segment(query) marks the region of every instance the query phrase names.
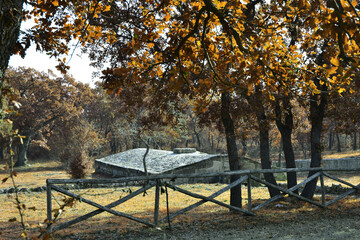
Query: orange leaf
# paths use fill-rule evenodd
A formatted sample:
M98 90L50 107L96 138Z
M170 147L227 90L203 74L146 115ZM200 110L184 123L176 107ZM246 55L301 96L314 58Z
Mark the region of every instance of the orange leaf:
M110 11L111 7L112 6L108 5L104 8L103 12L105 12Z
M8 177L2 179L2 183L5 183L8 179Z
M51 238L50 239L50 234L46 234L43 236L43 240L50 240Z
M334 66L338 67L340 65L339 61L337 57L333 57L335 58L331 58L330 61Z
M59 4L58 0L54 0L53 2L52 0L52 4L56 7L60 5Z

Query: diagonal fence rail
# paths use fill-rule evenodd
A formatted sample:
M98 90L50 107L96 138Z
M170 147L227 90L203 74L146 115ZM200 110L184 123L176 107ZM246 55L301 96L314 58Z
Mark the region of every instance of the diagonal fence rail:
M330 205L357 191L360 191L360 184L355 185L339 178L331 175L327 172L338 171L360 171L360 169L333 169L311 168L297 169L299 168L290 168L286 169L245 170L217 173L197 174L173 174L132 177L108 179L47 179L47 217L49 224L48 232L60 230L90 218L104 212L110 213L116 216L123 217L150 227L155 227L162 223L168 222L169 226L172 219L207 202L211 202L218 205L250 216L255 216L254 212L287 195L291 196L319 207L325 208ZM106 205L101 204L85 198L62 187L65 184L101 185L108 184L126 184L142 182L142 187L126 196ZM98 209L68 221L57 225L53 224L52 207L52 191L56 191L94 207ZM234 175L240 176L237 180L227 185L209 196L204 196L190 191L170 183L173 179L191 178L225 177ZM139 195L144 193L151 188L155 188L154 211L153 222L122 212L112 209ZM194 198L199 199L199 201L173 213L171 213L167 202L167 216L159 221L159 207L160 193L165 186L166 196L167 200L169 195L167 189L169 188ZM315 172L315 174L296 185L288 189L267 182L255 175L267 173L302 172L307 172L309 171ZM246 183L248 199L247 208L241 208L230 205L215 199L218 196L236 186ZM280 194L270 198L258 205L253 207L252 192L253 187L252 181L254 181L279 190ZM321 197L321 201L319 202L303 197L295 192L310 181L316 180L320 178ZM326 197L324 181L324 176L349 187L346 192L326 202Z

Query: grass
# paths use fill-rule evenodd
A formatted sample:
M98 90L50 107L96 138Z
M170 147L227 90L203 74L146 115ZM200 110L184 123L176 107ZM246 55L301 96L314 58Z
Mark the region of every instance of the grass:
M325 152L323 155L323 159L333 159L342 158L355 157L360 156L360 151L347 151L345 152Z
M310 219L324 217L334 217L345 213L354 214L360 213L360 204L358 199L351 197L331 206L329 209L323 209L299 202L290 198L286 198L282 200L256 212L257 216L253 217L247 217L240 214L232 214L226 209L211 203L207 203L195 209L173 219L172 226L175 231L182 231L199 230L206 231L218 228L226 229L230 228L243 229L249 228L263 224L276 223L281 223L285 221L302 221L307 218ZM142 235L145 232L150 233L157 230L148 228L127 219L115 217L107 213L102 213L90 219L60 231L56 233L54 239L69 239L73 236L77 236L76 239L98 239L105 234L115 234L119 236L130 233ZM46 214L45 193L30 194L26 193L20 195L27 202L28 207L33 206L37 207L35 211L27 210L25 216L30 227L32 236L37 236ZM154 191L150 189L145 197L141 195L114 209L151 221L153 217ZM7 217L16 216L17 212L11 203L11 199L6 196L1 196L0 201L6 203L1 208L0 230L2 233L0 239L16 239L21 231L19 223L9 223ZM119 189L115 192L111 189L92 189L76 191L87 198L103 204L109 203L119 198L124 193ZM77 202L74 207L65 209L58 223L64 222L96 209L84 203ZM170 210L172 213L197 201L171 189L170 194ZM266 188L258 188L253 193L253 197L257 199L253 204L258 204L263 201L267 194ZM205 194L209 193L215 189L203 192L204 185L197 184L186 187L187 189ZM161 194L160 209L160 218L166 217L166 207L165 196ZM226 202L228 198L228 193L216 199ZM59 194L55 194L55 198L60 202L63 197ZM164 230L167 226L166 224L159 226ZM218 189L222 185L214 186L214 188ZM53 202L55 208L57 203Z
M58 179L69 178L69 176L63 168L61 164L55 161L51 161L47 162L42 161L40 162L36 162L32 163L28 166L16 168L15 170L18 174L18 177L16 179L16 184L21 188L25 187L27 188L31 188L40 186L44 186L46 183L46 179ZM2 163L4 164L0 164L0 180L8 176L8 171L3 170L7 164ZM0 189L12 187L11 181L7 181L1 184Z
M300 217L299 215L311 218L322 216L340 215L346 212L360 211L360 204L358 199L349 197L325 210L287 198L258 211L256 217L245 217L240 214L231 214L226 208L210 203L206 203L195 209L173 219L172 223L174 228L180 231L185 231L190 228L200 227L203 229L221 227L230 228L234 227L243 229L255 224L264 224L269 221L275 222L289 221ZM127 219L115 217L108 213L102 213L84 222L63 230L55 234L55 238L64 239L79 233L84 234L86 240L89 233L96 240L96 235L104 231L110 234L120 234L148 232L154 231L134 222ZM57 162L37 162L28 167L17 169L16 183L23 187L31 188L44 185L47 178L70 178ZM26 205L25 218L32 236L38 235L40 228L44 226L44 221L46 217L46 192L38 193L20 193L20 199ZM19 222L8 222L12 218L17 217L18 212L15 207L13 195L0 194L0 239L18 239L21 229ZM152 221L153 217L155 192L150 188L145 196L140 195L113 209ZM74 190L74 192L88 199L105 205L125 196L129 188L111 188L107 189L94 189ZM169 190L169 204L171 213L199 201L177 191ZM59 222L63 222L97 209L84 203L76 202L74 207L65 209L61 216ZM195 193L207 196L222 188L224 184L193 184L180 186ZM253 205L259 204L269 197L267 189L263 187L259 187L252 190ZM160 196L160 219L166 217L166 202L165 193ZM59 193L54 193L52 205L54 209L58 208L65 197ZM360 183L360 177L356 175L350 175L341 177L356 185ZM229 204L229 191L215 198ZM325 178L325 185L340 184L332 180ZM247 203L247 191L244 187L243 194L245 208ZM0 188L8 188L12 185L8 181L1 184ZM6 171L0 171L0 180L8 176ZM350 153L344 156L358 156ZM132 192L138 187L131 187Z

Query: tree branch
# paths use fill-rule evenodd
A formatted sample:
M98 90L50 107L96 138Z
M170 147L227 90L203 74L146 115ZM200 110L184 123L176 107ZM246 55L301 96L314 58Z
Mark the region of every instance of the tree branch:
M213 12L218 18L225 31L230 35L233 36L237 44L239 49L244 53L248 53L248 50L243 46L242 41L240 37L240 35L226 20L224 16L221 12L214 4L212 1L213 0L203 0L208 11Z

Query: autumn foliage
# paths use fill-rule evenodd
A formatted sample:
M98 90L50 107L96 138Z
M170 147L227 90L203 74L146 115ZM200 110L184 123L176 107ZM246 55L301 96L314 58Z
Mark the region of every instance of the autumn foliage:
M69 164L68 171L72 178L83 178L89 175L92 171L92 163L89 158L87 154L83 151L81 152L76 152L71 154L74 155L69 158L68 157Z
M292 167L294 162L292 142L294 105L306 108L310 126L311 167L321 166L321 134L329 98L354 93L359 81L359 49L360 35L358 2L349 0L311 1L302 0L286 1L236 0L232 1L213 0L191 1L180 0L152 1L143 0L131 1L89 0L85 1L31 0L26 3L32 7L24 11L24 20L34 18L35 25L19 38L15 51L23 55L28 47L32 44L59 60L58 70L65 73L68 68L64 55L71 55L70 42L75 41L76 45L88 53L93 65L100 68L108 67L101 73L106 91L119 96L130 117L141 116L134 124L148 129L157 124L164 125L177 122L189 106L199 115L204 115L214 106L222 104L226 94L229 107L217 117L229 119L228 124L223 123L227 139L235 134L235 130L228 131L235 121L244 121L245 117L237 115L236 103L241 99L249 104L249 119L253 119L259 135L261 160L264 168L271 168L270 157L269 130L274 119L282 137L287 166ZM230 145L227 141L228 151L237 152L235 137ZM237 156L230 154L235 160L229 160L236 166ZM312 191L305 190L307 197L312 197ZM116 136L116 132L111 128L111 136ZM105 130L106 137L109 132Z

